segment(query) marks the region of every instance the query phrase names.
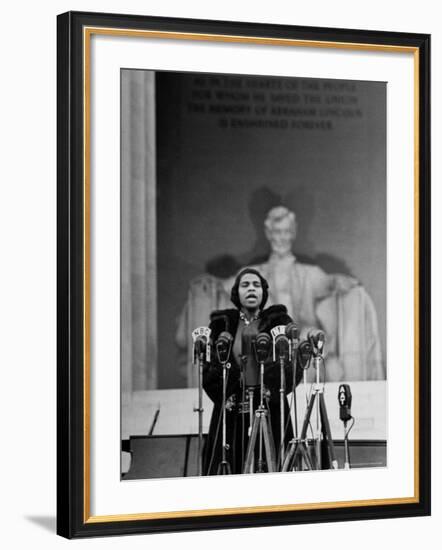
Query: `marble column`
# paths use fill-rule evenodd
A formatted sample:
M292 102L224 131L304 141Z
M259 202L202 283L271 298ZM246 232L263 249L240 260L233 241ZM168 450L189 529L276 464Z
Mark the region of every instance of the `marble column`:
M156 255L156 164L155 135L155 73L151 71L131 70L121 70L121 343L122 393L127 394L137 390L153 389L157 388L157 278Z

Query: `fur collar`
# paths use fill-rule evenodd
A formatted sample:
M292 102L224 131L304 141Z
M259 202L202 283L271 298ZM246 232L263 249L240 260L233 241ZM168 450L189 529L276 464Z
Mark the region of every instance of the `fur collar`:
M233 335L236 333L239 321L239 310L235 308L230 309L220 310L214 311L211 315L211 320L212 338L216 338L222 331L226 331ZM263 310L260 315L258 329L261 331L267 331L274 326L281 324L288 324L291 320L287 313L287 308L283 305L279 304L277 305L273 305Z

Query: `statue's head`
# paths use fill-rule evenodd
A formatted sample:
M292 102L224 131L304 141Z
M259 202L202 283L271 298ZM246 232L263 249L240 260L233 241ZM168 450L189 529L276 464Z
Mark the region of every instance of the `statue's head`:
M296 237L297 227L295 214L287 208L283 206L278 206L271 209L268 213L265 222L265 233L271 247L272 252L282 257L290 253L292 249L292 244Z

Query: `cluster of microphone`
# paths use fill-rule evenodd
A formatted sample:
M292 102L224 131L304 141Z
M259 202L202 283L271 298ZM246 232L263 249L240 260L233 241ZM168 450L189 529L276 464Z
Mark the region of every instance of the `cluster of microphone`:
M241 355L248 360L255 361L259 364L264 363L269 359L271 352L273 361L293 361L297 351L304 357L313 357L320 356L324 353L325 336L324 332L318 329L311 329L308 333L306 339L300 342L299 329L293 322L286 325L280 325L271 329L271 336L265 332L254 334L245 330L242 336L242 346ZM209 327L199 327L193 331L193 354L195 363L200 359L204 362L210 362L212 349L214 346L217 359L222 366L230 360L234 340L233 335L226 331L221 332L213 345L211 341ZM346 422L352 418L351 413L352 396L349 384L340 384L338 391L338 401L340 408L340 420Z
M305 340L300 343L299 329L293 322L286 325L278 325L271 330L271 337L267 332L254 333L246 327L242 334L241 349L241 356L248 362L264 363L269 359L271 352L273 361L293 362L297 351L304 357L315 356L321 356L324 351L325 336L323 331L315 329L309 331ZM199 361L210 362L212 350L214 346L217 359L222 365L229 361L232 350L234 339L232 335L226 331L221 332L216 341L212 342L210 336L211 330L207 327L199 327L193 331L193 355L195 364Z
M322 355L324 350L325 336L323 331L315 329L309 331L305 340L299 342L299 330L294 322L287 325L279 325L271 330L272 337L266 332L261 332L254 334L245 330L242 336L242 346L241 355L249 360L255 360L258 364L265 363L273 352L273 361L293 361L297 350L303 357ZM193 353L194 361L211 362L211 350L214 346L217 359L222 366L229 361L232 350L234 338L228 331L221 332L213 346L210 339L210 329L206 327L199 327L193 331ZM339 417L345 423L352 418L351 411L352 396L349 384L341 384L338 389Z

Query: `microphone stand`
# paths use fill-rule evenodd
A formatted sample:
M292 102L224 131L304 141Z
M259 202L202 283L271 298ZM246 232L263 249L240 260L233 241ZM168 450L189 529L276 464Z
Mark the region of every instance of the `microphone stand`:
M351 468L350 462L350 458L348 437L350 432L354 425L355 421L354 417L351 414L350 410L352 398L350 387L348 384L340 384L338 392L338 400L340 407L340 418L343 422L344 428L344 453L345 451L344 468L347 470ZM348 420L353 420L351 425L347 430Z
M316 428L315 439L316 469L322 469L322 443L324 442L327 446L330 464L331 468L337 469L338 465L335 454L334 446L324 398L324 382L321 382L320 375L320 368L324 361L322 354L322 350L313 349L314 364L316 371L316 379L313 391L308 404L301 432L300 439L297 444L293 445L285 460L282 471L289 471L293 469L300 455L304 460L309 470L314 469L307 448L307 432L314 406L316 413Z
M198 407L194 408L194 412L198 412L198 475L202 476L202 464L203 442L203 369L205 359L210 362L210 348L209 339L211 330L207 327L198 327L192 332L193 346L193 358L198 367Z
M316 369L316 382L312 399L315 403L316 407L316 442L315 440L316 453L317 469L322 469L322 442L324 441L327 446L328 450L330 465L333 469L337 469L338 466L335 454L333 441L324 398L324 389L325 383L320 381L320 372L321 364L324 368L324 360L321 349L316 349L314 352L314 366Z
M227 360L222 365L223 372L222 401L222 459L218 467L217 475L226 475L231 474L231 467L227 459L226 453L229 448L229 446L226 441L226 401L227 371L231 365Z
M276 469L275 452L273 444L273 439L270 432L270 427L268 421L268 412L264 405L264 361L260 361L260 404L258 408L255 412L255 416L249 441L243 473L253 473L254 468L253 463L254 454L257 441L258 433L259 433L258 461L257 470L258 474L264 472L263 447L266 454L267 472L274 472Z
M293 382L292 401L290 405L290 409L289 413L291 417L292 408L293 406L293 418L294 438L290 442L290 448L294 447L298 444L299 440L298 433L298 421L297 406L296 383L296 377L298 358L298 338L289 338L290 346L290 353L289 357L293 364L292 366L293 370ZM281 461L281 468L282 470L285 461ZM304 383L305 381L305 374L306 370L304 368Z
M245 370L247 362L247 356L242 354L240 361L240 378L241 400L244 407L246 390L245 379ZM241 417L241 466L243 469L245 462L245 416L242 412Z
M249 410L249 422L248 435L249 441L251 436L254 418L254 390L253 386L252 386L248 388ZM252 463L251 468L253 472L254 469L254 455L252 458Z
M295 348L293 355L294 355L293 362L293 390L292 394L293 398L293 405L294 419L293 423L294 427L294 432L295 440L299 439L298 438L298 422L297 407L296 384L297 361L297 348Z
M202 385L203 373L204 357L205 353L203 349L198 354L198 408L194 408L194 412L198 412L198 476L202 476L202 460L203 438L203 391Z
M273 361L276 362L279 358L280 372L280 404L279 402L280 409L279 413L280 419L280 445L278 457L278 466L282 467L285 459L285 399L286 401L285 388L286 384L285 377L285 362L290 356L290 342L286 335L287 327L286 325L277 325L270 330L273 341Z
M353 427L355 423L355 418L351 416L350 418L352 422L351 426L347 429L347 421L344 421L344 442L345 458L344 469L348 470L351 469L350 455L349 448L349 443L348 438L349 434Z
M279 462L282 466L284 462L285 454L284 443L285 421L285 383L285 372L284 367L285 363L284 358L281 354L279 359L280 363L280 441Z
M322 427L321 410L321 406L320 399L315 399L316 423L315 446L315 450L317 465L317 469L320 470L322 469L322 461L321 450L322 444L321 437ZM318 354L315 354L313 364L316 371L315 391L315 395L323 396L324 387L320 383L320 369L322 357Z
M350 470L350 459L349 455L348 438L347 425L347 421L344 421L344 448L345 456L344 469L348 470L349 468Z

